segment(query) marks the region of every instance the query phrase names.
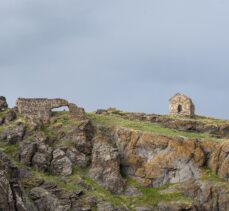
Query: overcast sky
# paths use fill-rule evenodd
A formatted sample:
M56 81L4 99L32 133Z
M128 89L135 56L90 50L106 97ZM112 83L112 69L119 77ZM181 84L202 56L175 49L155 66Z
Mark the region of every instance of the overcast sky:
M17 97L46 97L50 98L61 97L73 102L89 111L99 108L115 107L121 110L163 114L168 112L168 99L177 92L184 93L193 99L198 114L213 116L229 119L229 1L224 0L71 0L0 0L0 94L7 97L9 105L14 107Z

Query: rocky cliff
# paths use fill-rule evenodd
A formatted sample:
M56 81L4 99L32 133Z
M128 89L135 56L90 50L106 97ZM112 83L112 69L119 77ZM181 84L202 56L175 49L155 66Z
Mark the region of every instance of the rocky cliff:
M26 211L66 211L70 210L81 211L125 211L129 210L146 211L181 211L185 210L196 211L229 211L229 142L227 138L229 131L229 121L219 120L205 117L187 118L183 117L151 115L121 112L114 109L100 110L94 113L85 114L84 118L79 118L69 112L53 112L48 122L42 122L28 118L19 113L17 109L8 109L6 101L0 111L0 210L5 211L21 210Z

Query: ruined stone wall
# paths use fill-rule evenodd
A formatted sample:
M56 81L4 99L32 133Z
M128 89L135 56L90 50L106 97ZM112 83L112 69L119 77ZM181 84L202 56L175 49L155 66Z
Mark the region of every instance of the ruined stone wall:
M182 94L179 94L179 93L170 99L169 104L169 108L170 114L184 115L188 115L191 116L195 115L195 107L191 99L188 97Z
M79 120L82 120L87 119L85 112L85 111L84 109L79 107L72 103L70 103L68 107L69 107L69 111L73 116Z
M22 114L27 117L31 118L35 118L47 121L50 119L51 115L51 111L53 108L57 108L70 105L69 104L68 101L67 101L63 99L55 99L37 98L19 98L17 101L18 112Z

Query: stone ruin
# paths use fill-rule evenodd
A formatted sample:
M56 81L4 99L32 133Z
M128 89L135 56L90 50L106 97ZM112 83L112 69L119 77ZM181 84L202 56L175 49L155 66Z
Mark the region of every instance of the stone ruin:
M75 118L82 120L86 118L85 111L84 109L76 106L75 104L71 103L68 105L69 111Z
M39 119L45 122L46 122L51 118L52 114L52 109L63 107L67 106L69 108L69 112L75 117L80 120L86 119L86 117L84 109L82 108L77 107L74 103L70 103L66 100L58 98L56 99L36 98L19 98L16 103L18 111L18 112L26 117L34 119Z
M195 114L195 107L191 99L183 94L177 93L176 95L171 98L170 97L169 104L169 112L170 114L181 115L194 116Z
M16 105L17 105L16 110L21 114L31 119L38 119L47 122L51 118L52 114L52 109L68 106L70 114L79 120L83 120L87 119L84 109L79 107L72 103L69 103L67 100L59 98L54 99L40 98L18 98ZM195 114L195 107L191 99L183 94L178 93L170 99L169 102L169 114L181 115L194 116ZM3 111L9 107L4 96L0 96L0 111ZM102 113L107 110L102 110L101 111L97 111L97 113ZM111 108L106 111L112 111L116 109Z

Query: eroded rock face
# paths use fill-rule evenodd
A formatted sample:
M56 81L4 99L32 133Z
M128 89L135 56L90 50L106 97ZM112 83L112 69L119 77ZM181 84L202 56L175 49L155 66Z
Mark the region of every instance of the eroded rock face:
M31 166L32 162L32 159L37 149L37 145L36 142L26 141L22 141L24 142L20 143L19 152L19 158L20 162L28 166Z
M91 158L90 157L74 148L70 148L72 149L67 149L66 154L66 156L70 159L72 163L82 168L85 168L89 166L91 162Z
M120 171L120 164L119 153L117 148L113 142L107 137L103 135L99 134L94 140L93 150L92 155L92 166L90 170L90 176L105 188L113 193L122 193L124 189L124 182L121 176Z
M90 161L92 150L93 145L92 140L94 133L94 129L90 121L88 120L84 120L86 121L81 121L79 125L76 126L74 125L62 128L65 130L69 131L67 133L63 131L63 133L61 138L62 142L71 140L72 143L74 143L75 148L79 153L80 154L75 153L78 158L75 159L81 160L84 159L85 161L89 159ZM84 156L85 156L85 158L81 157ZM60 131L62 131L61 128Z
M46 129L52 131L56 131L52 138L50 138L41 132L36 130L32 132L33 136L28 137L26 136L24 141L20 142L19 149L18 158L20 162L28 166L32 166L39 171L46 172L50 170L53 175L62 176L69 176L72 172L72 166L75 165L84 168L89 166L91 162L92 147L92 143L93 129L91 123L87 120L82 121L78 121L76 125L61 125L61 127L58 126L58 131L54 126ZM57 144L61 142L61 146Z
M157 206L155 210L158 211L197 211L197 209L196 209L191 205L186 203L176 202L160 202Z
M217 175L221 178L228 181L229 179L229 144L228 142L220 143L214 143L207 141L202 143L203 148L208 158L207 166Z
M8 111L4 117L5 123L8 123L16 119L17 117L17 115L13 109L12 109Z
M135 132L128 129L120 128L115 131L115 135L114 137L121 156L121 163L122 167L127 174L137 179L145 185L157 187L169 183L174 183L186 181L190 179L197 179L199 176L199 167L203 165L205 161L205 155L198 141L171 138L167 137L144 133Z
M194 204L193 205L199 209L197 210L205 211L214 210L225 211L229 210L229 187L227 183L227 185L214 182L204 181L197 181L191 180L181 185L180 184L179 188L184 195L189 197L193 199L194 200Z
M47 210L54 211L62 211L64 210L62 206L60 204L57 198L49 192L46 190L40 187L36 187L38 188L33 188L30 192L30 197L34 202L38 210L39 211Z
M14 110L12 109L8 111L5 115L1 117L0 124L6 123L6 124L16 119L17 116Z
M53 151L53 158L51 164L51 171L53 175L60 176L66 176L71 175L72 171L72 163L70 159L66 156L65 152L59 149L57 149Z
M99 202L97 205L97 211L118 211L112 206L113 205L107 202Z
M48 154L36 152L34 156L33 155L32 163L33 167L37 170L44 172L46 172L48 169L50 165L50 160L48 156L46 155Z
M7 140L8 144L14 144L22 140L25 134L26 128L24 124L20 122L10 127L4 129L1 135L0 139L5 140Z
M37 134L37 136L31 137L27 140L22 141L19 146L19 151L18 158L20 162L28 166L31 166L40 171L45 172L49 169L52 157L52 154L53 148L49 146L46 142L47 142L47 138Z
M25 211L27 210L26 197L19 181L18 175L19 175L18 169L15 167L7 157L7 156L0 151L0 203L0 210L9 211L15 211L19 210L21 211Z

